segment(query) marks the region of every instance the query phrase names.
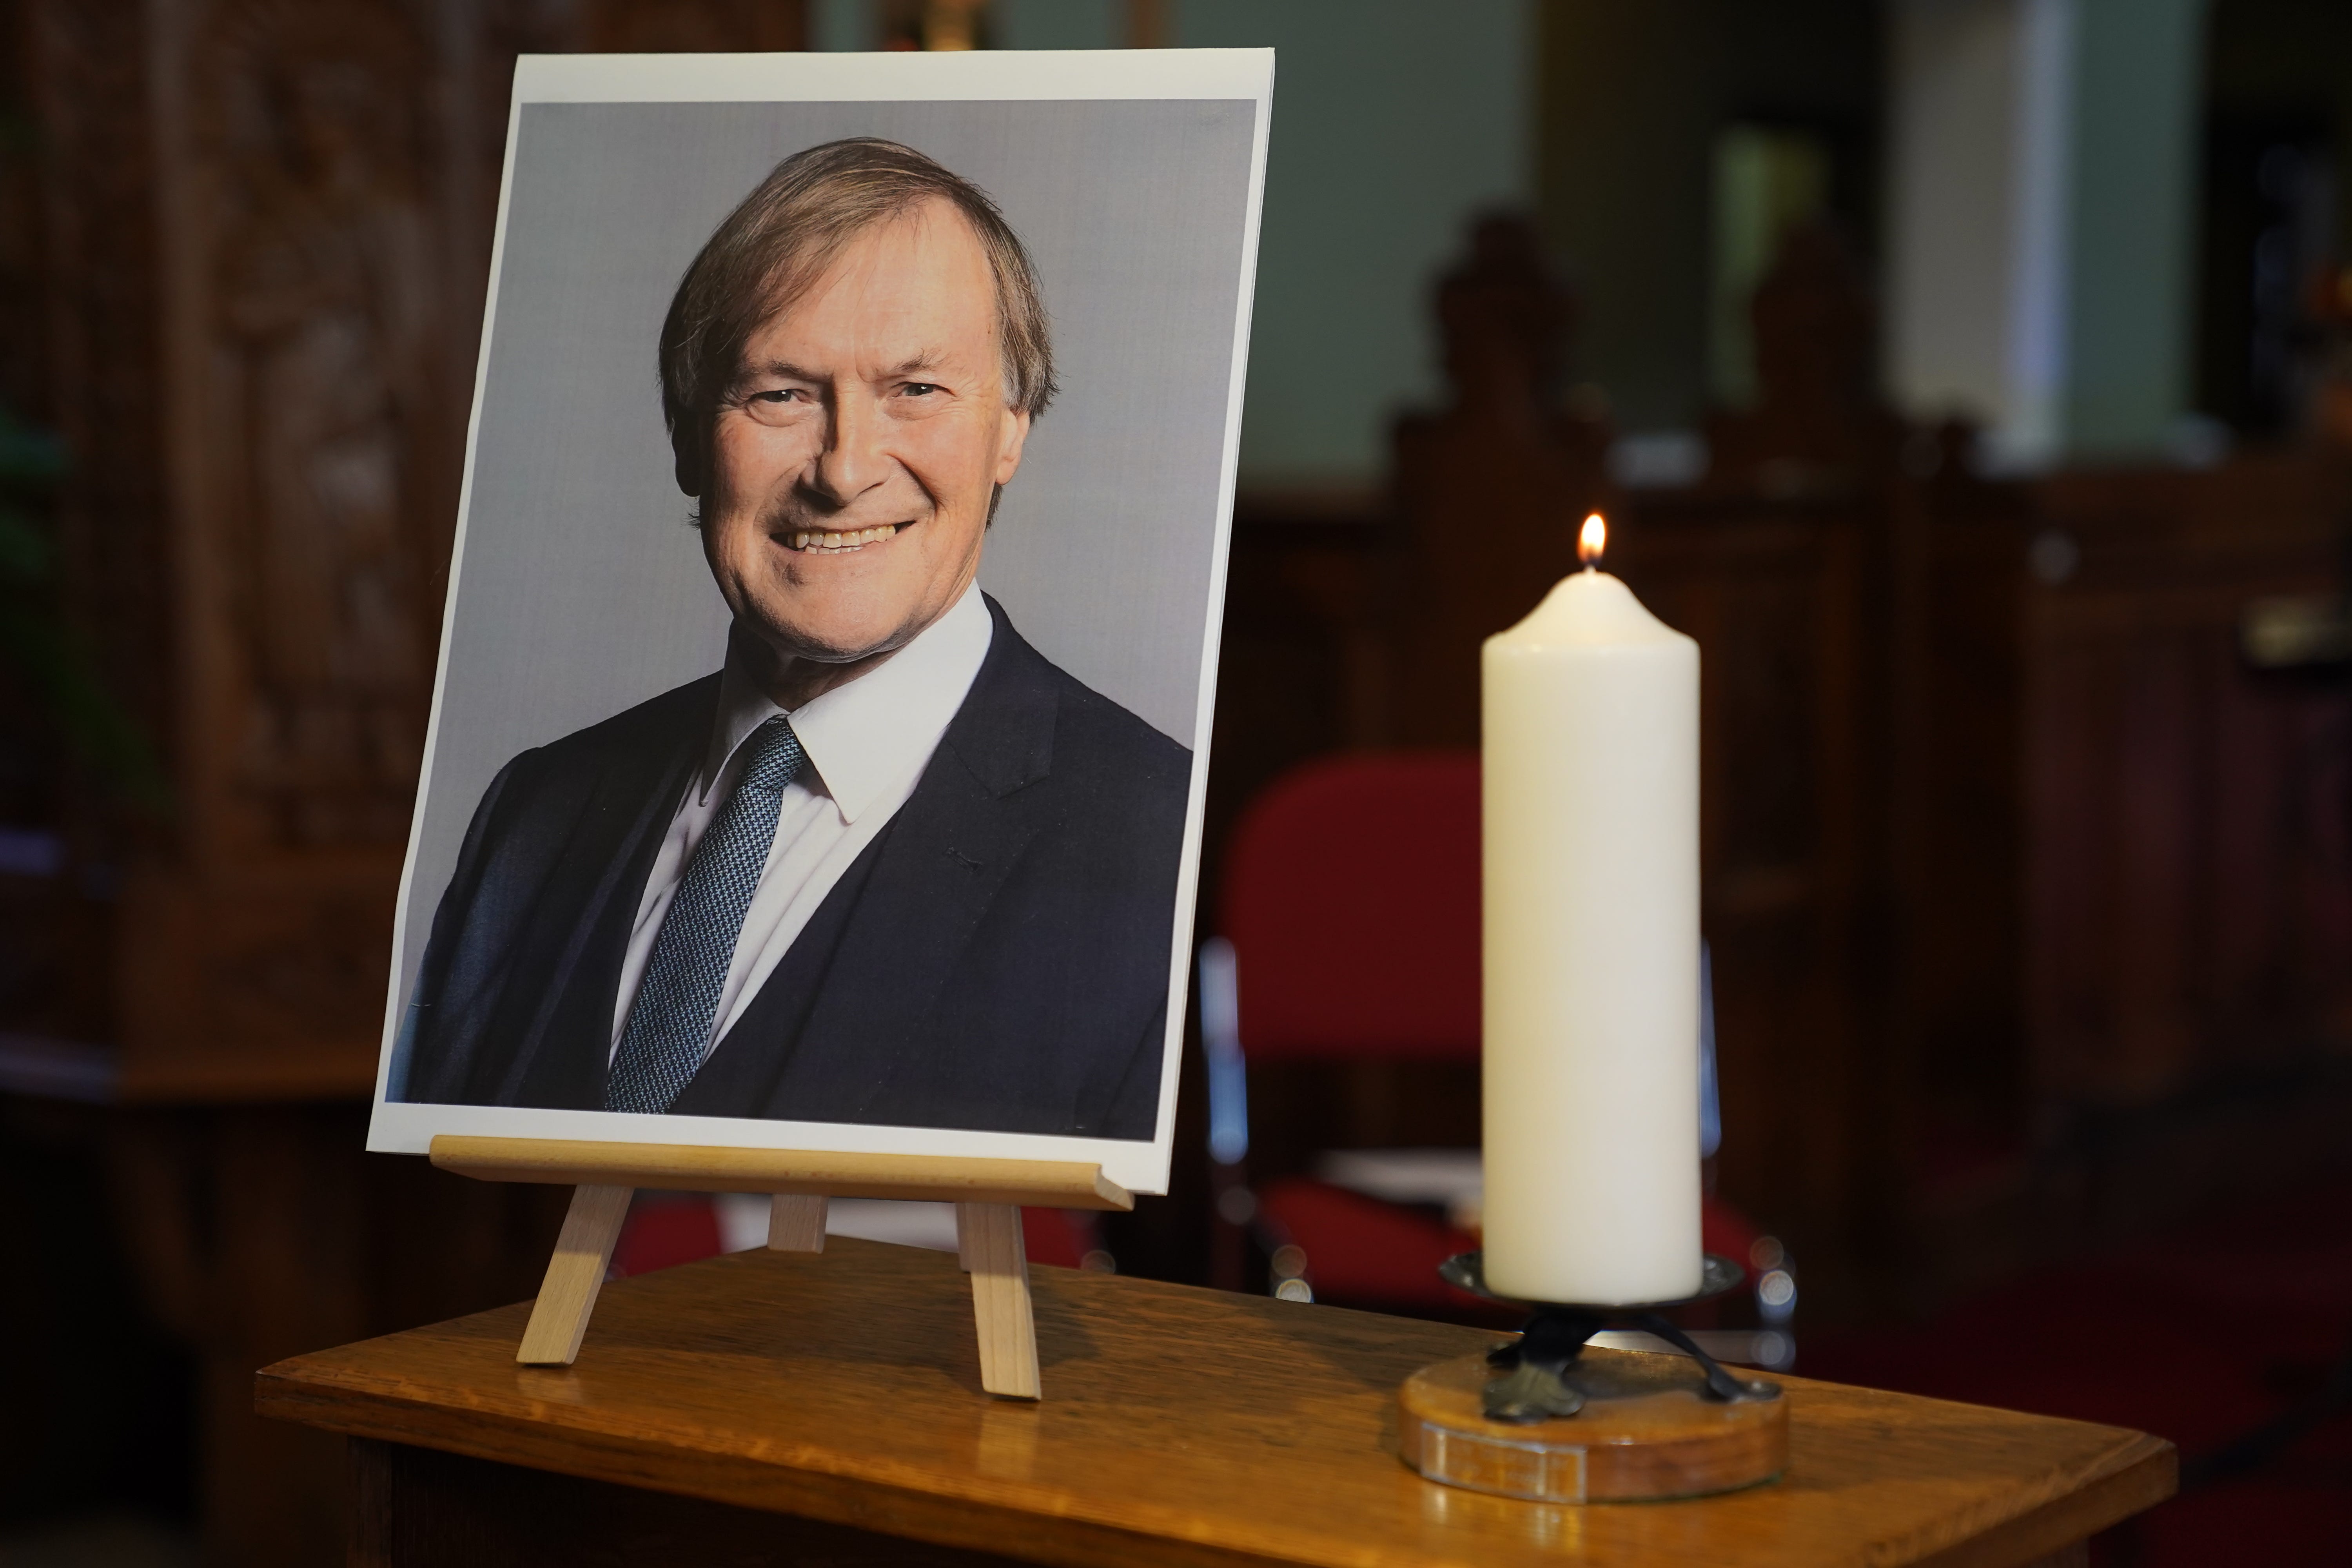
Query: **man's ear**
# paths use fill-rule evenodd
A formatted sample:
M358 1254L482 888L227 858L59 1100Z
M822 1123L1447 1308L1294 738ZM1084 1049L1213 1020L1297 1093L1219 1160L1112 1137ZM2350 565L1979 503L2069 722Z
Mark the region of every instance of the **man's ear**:
M1025 408L1008 411L1001 438L999 457L993 477L994 484L1001 487L1012 480L1020 464L1033 417Z
M706 456L709 433L698 421L695 427L673 432L674 474L679 489L688 498L701 499L707 474Z

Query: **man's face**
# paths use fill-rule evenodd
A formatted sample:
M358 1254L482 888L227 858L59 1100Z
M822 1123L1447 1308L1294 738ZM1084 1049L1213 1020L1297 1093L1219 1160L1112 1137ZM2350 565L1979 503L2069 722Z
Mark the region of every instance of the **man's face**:
M1011 480L1019 464L1030 416L1005 406L992 275L981 244L961 214L940 201L856 235L814 287L746 341L737 382L716 416L703 516L705 555L739 625L776 654L836 665L890 651L909 641L955 603L976 574L994 487Z

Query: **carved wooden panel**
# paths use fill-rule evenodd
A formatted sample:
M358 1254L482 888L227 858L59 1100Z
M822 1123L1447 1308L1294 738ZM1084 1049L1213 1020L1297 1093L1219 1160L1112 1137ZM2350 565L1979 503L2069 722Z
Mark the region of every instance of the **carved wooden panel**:
M1711 483L1787 494L1823 485L1881 479L1894 468L1910 429L1884 403L1878 391L1875 311L1862 268L1837 227L1824 220L1791 231L1750 302L1759 395L1754 408L1714 410L1706 423Z
M164 140L187 163L164 169L167 253L184 307L171 377L181 444L193 455L181 488L191 547L208 565L191 629L198 714L184 753L210 853L260 858L321 847L381 848L404 840L434 644L431 555L447 533L430 521L446 511L465 379L449 318L448 235L429 205L443 149L432 110L430 40L392 0L326 7L245 0L215 8L184 37L185 80L171 84L188 134Z
M371 1080L394 890L406 837L437 641L515 55L578 48L780 48L803 42L803 6L736 0L162 0L140 8L36 0L30 29L45 85L60 406L81 464L69 508L79 597L150 726L167 738L178 808L131 879L122 904L122 1031L131 1090L151 1095L360 1093Z
M798 42L803 8L792 0L23 0L29 80L38 96L51 404L75 458L61 507L70 591L107 678L167 755L175 801L168 822L121 825L131 859L116 931L124 1097L175 1103L171 1111L115 1112L131 1248L152 1305L199 1353L206 1560L271 1565L340 1562L342 1479L332 1443L252 1417L251 1373L262 1362L495 1302L528 1289L558 1218L543 1194L517 1195L359 1152L382 1013L393 904L435 656L515 55L589 47L782 47Z
M163 460L154 425L161 356L152 163L154 130L146 91L141 14L133 7L49 4L27 8L28 85L35 94L47 155L43 182L43 302L49 321L50 407L71 456L63 497L62 553L68 588L86 626L106 684L149 731L168 742L173 725L171 548L164 515Z
M1561 387L1573 304L1549 272L1532 224L1499 216L1483 220L1473 229L1469 257L1441 281L1435 300L1454 401L1441 412L1402 419L1395 431L1394 503L1400 524L1400 551L1389 566L1395 688L1389 723L1396 739L1409 745L1476 745L1479 650L1485 637L1521 620L1575 563L1575 532L1587 512L1607 503L1602 461L1610 436L1605 419L1567 399Z

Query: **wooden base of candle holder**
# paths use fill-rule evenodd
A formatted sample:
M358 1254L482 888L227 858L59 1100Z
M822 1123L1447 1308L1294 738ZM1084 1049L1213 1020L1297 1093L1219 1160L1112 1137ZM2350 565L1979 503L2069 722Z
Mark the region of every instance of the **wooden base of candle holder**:
M1407 1378L1400 1391L1400 1458L1428 1479L1469 1489L1541 1502L1578 1504L1696 1497L1748 1487L1779 1477L1788 1463L1788 1404L1778 1397L1721 1401L1706 1398L1699 1368L1686 1357L1591 1348L1564 1374L1586 1402L1576 1415L1530 1424L1488 1420L1481 1405L1492 1371L1486 1357L1475 1354L1438 1363Z

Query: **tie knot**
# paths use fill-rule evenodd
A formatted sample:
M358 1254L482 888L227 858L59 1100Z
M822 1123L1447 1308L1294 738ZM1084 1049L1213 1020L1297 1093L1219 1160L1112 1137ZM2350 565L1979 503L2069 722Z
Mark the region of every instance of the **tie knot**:
M805 764L805 754L786 717L779 714L763 722L749 738L740 787L780 792L794 781Z

